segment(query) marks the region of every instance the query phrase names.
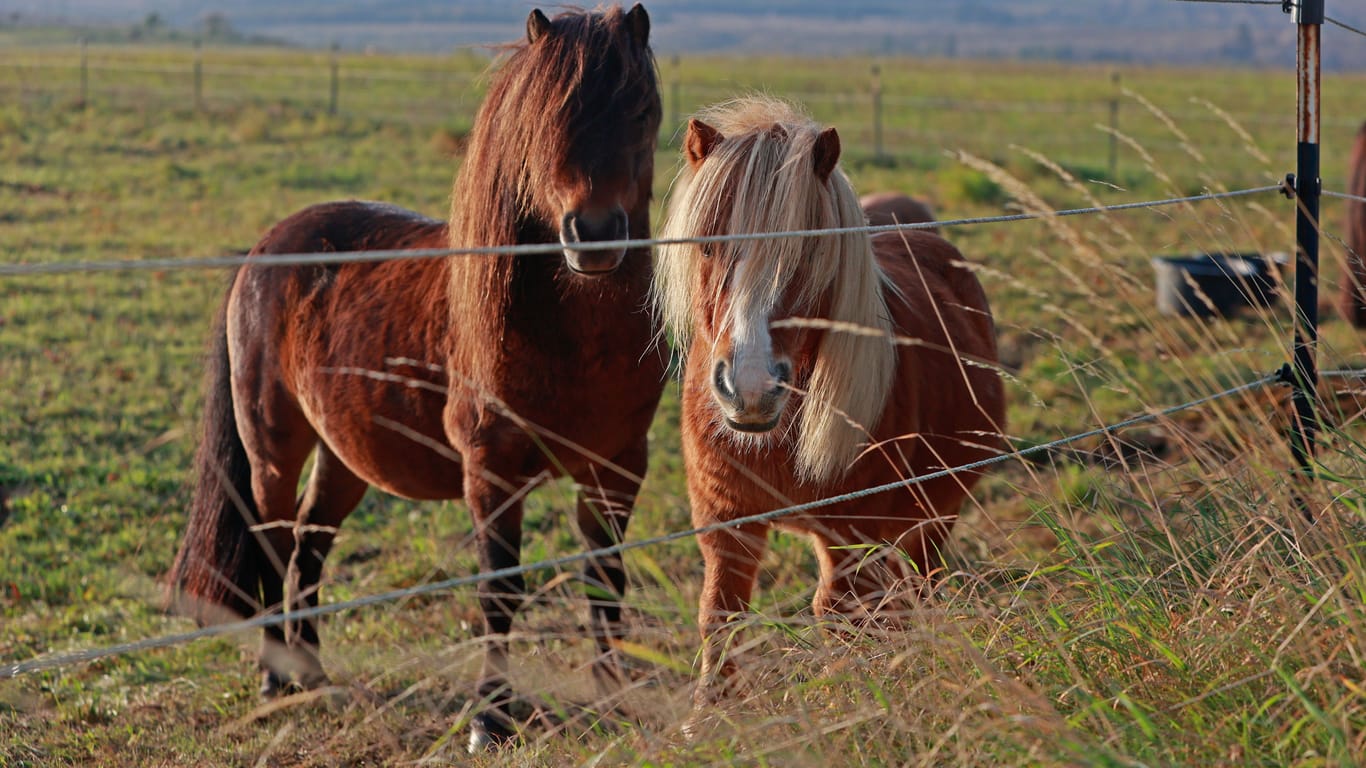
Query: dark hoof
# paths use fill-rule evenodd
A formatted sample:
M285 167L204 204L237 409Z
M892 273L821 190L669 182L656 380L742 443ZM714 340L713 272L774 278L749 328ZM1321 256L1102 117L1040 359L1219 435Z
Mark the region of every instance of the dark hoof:
M262 673L262 682L259 691L260 698L268 700L281 697L289 693L288 688L290 684L288 680L270 670L267 670Z
M486 712L476 715L472 720L468 745L468 752L473 754L510 745L516 739L516 734L506 716L495 712Z
M262 683L260 689L260 696L264 699L274 699L331 686L330 680L326 674L320 671L305 677L286 676L271 670L265 670L262 675Z

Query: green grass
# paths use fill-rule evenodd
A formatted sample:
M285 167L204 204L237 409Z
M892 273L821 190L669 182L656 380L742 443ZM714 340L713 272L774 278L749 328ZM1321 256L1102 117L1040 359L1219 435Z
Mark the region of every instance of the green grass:
M1354 420L1332 433L1321 454L1326 480L1301 490L1290 479L1282 390L1236 397L1129 433L1164 457L1116 468L1105 440L994 472L979 487L945 554L948 576L935 600L910 612L904 631L843 631L811 621L812 559L804 540L778 535L765 562L754 618L738 636L748 688L698 740L683 739L696 640L697 547L686 541L631 554L630 625L644 679L602 729L530 734L526 748L468 760L462 750L478 657L478 608L471 589L343 613L324 622L326 664L349 694L341 703L305 701L268 713L255 698L254 638L216 639L0 681L0 763L7 765L247 765L562 764L1347 765L1363 761L1366 561L1360 546L1366 452ZM15 263L204 256L244 250L274 221L309 203L344 197L382 199L442 217L455 162L449 157L481 96L483 58L344 57L338 114L329 114L326 53L206 48L201 109L195 110L187 49L91 47L88 104L81 105L75 47L0 50L0 250ZM0 278L0 483L10 496L0 536L0 663L184 631L191 623L160 611L160 584L182 530L208 327L225 285L221 270ZM1108 69L884 59L884 160L872 150L868 60L695 59L661 63L668 115L750 88L793 95L846 136L846 165L859 190L897 188L929 198L942 218L1125 201L1273 183L1293 167L1293 76L1283 72L1124 70L1119 129L1133 138L1111 176L1104 124L1115 88ZM1011 433L1033 444L1223 389L1275 369L1289 357L1287 307L1216 323L1163 317L1153 309L1151 255L1206 250L1290 250L1291 204L1270 194L1250 200L948 231L978 269L997 316L1003 356L1010 365ZM330 560L324 600L335 601L474 572L469 523L461 504L414 504L373 493L348 520ZM578 589L535 574L546 598L518 620L518 688L564 701L592 701ZM638 539L689 525L672 388L654 425L652 466L630 533ZM1324 186L1341 190L1363 77L1333 77L1324 83ZM553 485L529 503L526 561L578 550L568 489ZM1322 329L1324 367L1361 364L1362 340L1331 318ZM660 148L655 197L663 200L677 164L676 148ZM1324 245L1324 294L1341 275L1342 247ZM1207 100L1243 120L1256 152L1235 131L1194 98ZM1361 405L1334 390L1329 403L1350 417ZM1297 514L1297 498L1324 514L1311 528ZM1325 228L1340 232L1341 206L1326 201ZM1072 103L1072 111L1011 110L1009 106ZM1169 115L1192 149L1141 102ZM1035 148L1075 181L1017 147Z

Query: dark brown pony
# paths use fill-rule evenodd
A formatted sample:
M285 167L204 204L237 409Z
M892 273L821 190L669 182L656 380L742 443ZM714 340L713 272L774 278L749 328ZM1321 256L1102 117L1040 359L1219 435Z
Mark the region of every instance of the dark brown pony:
M1366 327L1366 203L1348 199L1346 207L1346 236L1348 269L1340 284L1338 309L1341 315L1357 328ZM1362 124L1356 137L1349 164L1349 193L1358 197L1366 197L1366 123Z
M319 266L247 265L236 274L226 298L211 360L204 427L189 523L170 578L179 596L204 621L316 605L322 565L339 527L371 485L408 499L464 499L474 519L479 563L484 571L518 565L524 493L552 476L567 475L579 485L577 523L591 549L620 542L646 465L646 433L663 387L664 364L647 304L652 271L649 249L575 251L574 243L648 237L654 149L662 112L644 8L631 10L568 11L550 20L538 10L530 13L526 42L513 47L492 79L455 184L449 223L380 203L336 202L308 208L275 225L251 254L489 246L522 243L564 243L563 255L472 256ZM486 582L478 591L489 637L478 693L491 704L475 721L474 746L509 737L506 634L525 593L521 576ZM315 622L298 621L266 630L261 656L265 695L325 684ZM619 557L589 561L583 577L614 597L592 602L592 627L601 654L594 671L613 677L612 639L618 635L624 575ZM315 462L300 496L298 482L310 454Z
M870 225L879 226L898 224L927 223L936 221L934 213L927 203L898 192L885 191L866 194L859 198L859 203L865 214ZM938 228L930 227L918 231L938 233Z
M991 313L981 286L954 247L934 234L912 231L870 237L863 233L660 247L655 298L668 327L687 344L681 427L693 523L703 526L892 482L990 457L1001 449L1005 410ZM865 218L846 176L838 167L839 137L785 103L757 98L725 104L690 122L685 139L686 166L673 194L662 236L669 239L744 233L860 226ZM772 525L810 536L821 568L813 611L861 620L873 617L898 581L930 575L937 552L979 474L966 472L777 520ZM718 634L728 621L747 609L766 544L768 525L752 523L699 537L706 570L698 619L704 636L697 706L712 702L729 670Z

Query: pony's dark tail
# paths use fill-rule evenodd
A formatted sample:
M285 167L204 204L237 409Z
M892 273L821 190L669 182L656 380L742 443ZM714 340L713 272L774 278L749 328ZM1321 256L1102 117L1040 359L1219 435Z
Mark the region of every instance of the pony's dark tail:
M258 516L251 489L250 463L237 427L231 391L225 303L217 318L207 364L206 389L201 438L194 463L195 483L185 534L170 574L170 608L194 617L202 624L217 623L252 615L257 609L260 547L251 528Z

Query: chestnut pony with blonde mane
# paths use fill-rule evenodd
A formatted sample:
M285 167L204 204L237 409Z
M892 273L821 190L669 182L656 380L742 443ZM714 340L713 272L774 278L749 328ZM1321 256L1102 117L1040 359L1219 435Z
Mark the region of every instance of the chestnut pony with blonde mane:
M524 494L552 476L569 475L579 486L577 522L590 549L620 542L646 465L646 434L663 387L665 362L647 304L653 269L649 249L575 250L576 243L648 238L653 162L661 110L647 14L638 4L629 10L566 11L552 20L536 9L528 18L526 42L511 47L493 77L469 138L468 153L455 180L449 223L378 203L349 201L312 206L282 221L253 249L252 256L298 252L462 248L529 243L563 243L562 254L526 256L468 256L309 266L249 264L236 273L223 308L211 361L204 426L189 522L171 577L178 601L205 622L316 605L323 562L340 525L371 485L408 499L464 499L473 516L480 569L504 569L519 564ZM491 704L474 722L473 747L509 737L506 635L524 594L521 576L485 582L478 592L489 638L478 693ZM325 684L315 621L296 621L266 630L261 656L264 695ZM616 674L611 642L619 633L622 564L613 556L588 562L583 578L595 585L591 625L601 653L594 669L609 679ZM301 496L295 494L309 454L315 462Z
M1346 236L1348 269L1340 284L1338 307L1340 314L1356 328L1366 327L1366 203L1356 200L1347 200L1346 205ZM1366 197L1366 123L1363 123L1357 134L1350 158L1348 171L1349 193L1358 197Z
M954 247L936 235L910 230L871 238L863 233L662 246L657 259L655 297L661 315L687 352L683 389L682 433L693 522L699 527L895 481L993 456L1001 449L1005 410L991 314L983 290ZM719 105L690 122L685 139L686 166L672 194L663 239L808 229L858 227L865 222L857 197L839 166L839 138L784 102L755 97ZM773 521L774 526L810 535L821 569L813 610L861 620L872 616L898 579L914 575L897 564L908 562L921 577L931 573L934 558L978 474L965 472ZM718 679L729 674L716 633L748 605L766 543L767 523L702 534L698 541L706 564L699 619L704 639L698 706L714 698Z

